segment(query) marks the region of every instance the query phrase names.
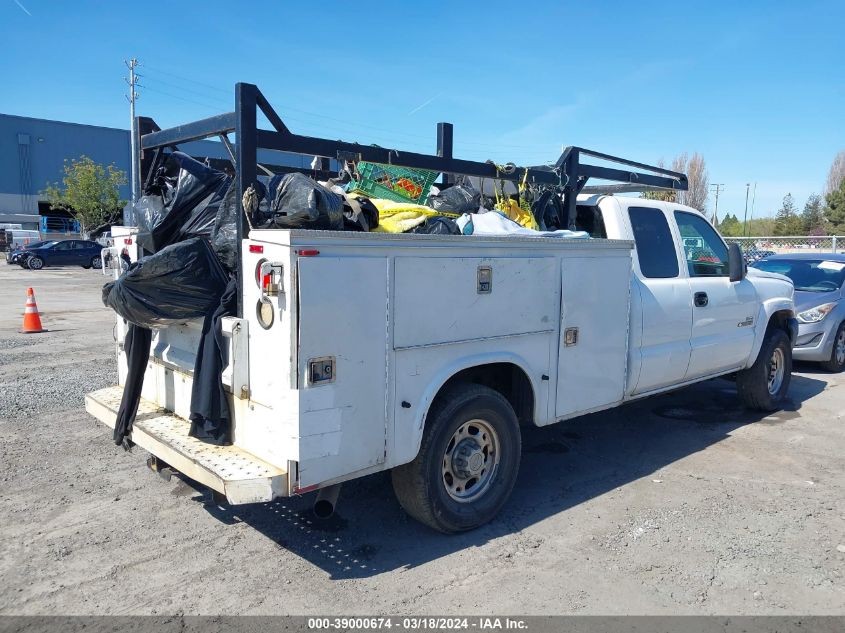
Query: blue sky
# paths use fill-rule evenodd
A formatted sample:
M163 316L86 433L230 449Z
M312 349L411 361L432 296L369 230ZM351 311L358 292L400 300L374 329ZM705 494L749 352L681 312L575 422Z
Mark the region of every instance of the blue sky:
M165 127L232 109L232 87L237 80L256 83L295 132L419 151L434 151L435 123L453 121L457 157L524 164L554 160L563 145L574 144L646 162L697 151L705 155L712 183L725 183L718 210L743 213L746 182L757 183L755 216L772 215L788 191L800 206L811 192L821 192L833 156L845 147L845 7L843 0L637 3L588 0L577 2L321 2L116 2L25 0L0 0L0 112L117 127L128 127L124 59L135 55L143 66L138 111Z

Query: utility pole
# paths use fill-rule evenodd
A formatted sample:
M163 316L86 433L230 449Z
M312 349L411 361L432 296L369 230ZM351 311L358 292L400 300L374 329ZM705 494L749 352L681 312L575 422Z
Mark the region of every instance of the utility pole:
M140 64L136 58L131 58L129 61L123 60L129 70L129 78L124 78L129 87L129 93L126 97L130 105L130 134L131 168L131 203L133 207L137 199L138 183L137 148L136 143L135 116L135 103L139 96L135 87L140 87L137 82L141 75L135 73L135 68Z
M715 187L715 207L713 216L712 221L713 226L718 228L718 204L720 192L725 185L724 183L714 183L710 185L711 189Z
M750 187L750 183L746 183L746 196L744 217L743 226L743 236L747 236L748 209L748 204Z
M751 215L749 219L749 221L753 221L754 212L756 199L756 187L757 183L755 181L752 194L752 198Z

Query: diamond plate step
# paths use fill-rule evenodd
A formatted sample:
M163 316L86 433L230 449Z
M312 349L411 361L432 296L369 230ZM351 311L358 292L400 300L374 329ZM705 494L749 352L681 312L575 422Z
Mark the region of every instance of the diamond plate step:
M190 422L177 416L147 400L141 399L131 435L132 441L185 475L225 495L230 504L239 504L265 502L288 494L288 475L285 470L270 464L235 446L218 446L206 443L189 436ZM113 429L124 389L119 385L89 393L85 400L87 412Z

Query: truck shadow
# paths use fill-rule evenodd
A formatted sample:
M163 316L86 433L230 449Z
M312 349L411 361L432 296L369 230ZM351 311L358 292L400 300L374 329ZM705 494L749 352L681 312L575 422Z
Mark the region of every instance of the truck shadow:
M368 577L396 569L414 567L467 548L478 546L518 531L661 469L665 466L725 439L733 430L751 423L777 424L799 417L802 404L825 389L826 382L811 377L792 375L791 400L784 410L770 415L744 410L738 401L734 385L730 381L718 379L549 427L524 429L521 471L511 499L496 520L472 532L449 536L439 534L407 517L393 495L389 473L382 473L350 482L343 485L336 515L324 522L315 518L311 510L315 494L253 506L221 507L207 503L206 509L224 523L245 522L280 546L324 570L333 580Z

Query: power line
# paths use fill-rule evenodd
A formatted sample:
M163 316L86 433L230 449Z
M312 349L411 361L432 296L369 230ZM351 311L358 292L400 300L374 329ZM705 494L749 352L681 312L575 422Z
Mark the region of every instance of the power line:
M151 70L155 72L167 75L178 79L214 90L232 96L232 91L227 89L223 89L217 86L197 81L197 80L182 76L167 70L159 69L155 67L145 66L146 70Z
M211 110L219 112L221 107L205 103L189 98L177 95L154 88L145 84L144 88L149 91L192 104L198 105Z
M347 120L295 107L283 102L273 101L279 104L281 108L307 116L328 120L358 128L370 129L382 132L393 138L404 137L431 141L431 136L406 132L395 132L387 130L381 127ZM161 73L182 81L188 82L222 94L231 95L231 91L223 89L167 71L144 65L147 72ZM526 149L531 150L538 149L536 145L501 144L477 141L464 141L463 145L477 146L482 148L501 149ZM155 80L173 88L194 94L203 98L230 104L230 100L214 95L214 96L189 88L173 84L160 79ZM291 117L283 117L287 119Z
M430 153L433 137L405 132L395 133L381 127L349 121L282 104L283 109L298 113L299 116L285 116L284 119L299 124L297 132L307 135L324 136L328 133L341 135L347 139L354 139L360 136L388 147L394 147L399 150ZM223 93L230 92L166 71L145 66L147 80L143 88L151 92L187 103L193 104L209 110L219 112L222 107L214 103L228 104L228 99L166 81L155 75L160 73ZM517 153L509 149L516 148L539 150L538 146L514 146L468 141L459 141L454 144L462 148L461 155L471 159L484 160L495 158L510 158L509 154ZM544 164L554 157L554 152L538 155L524 156L519 162L526 164ZM326 120L341 125L328 125L315 121L300 118L300 116ZM172 91L159 89L158 83L175 91L187 94L176 94ZM359 132L355 128L366 128L379 134ZM150 78L155 81L155 87L150 86Z
M150 75L147 71L147 75L148 81L151 77L157 84L161 84L165 86L201 97L207 99L226 104L231 108L231 99L226 99L213 95L209 95L208 93L191 89L174 83L171 83L155 76L155 74Z

